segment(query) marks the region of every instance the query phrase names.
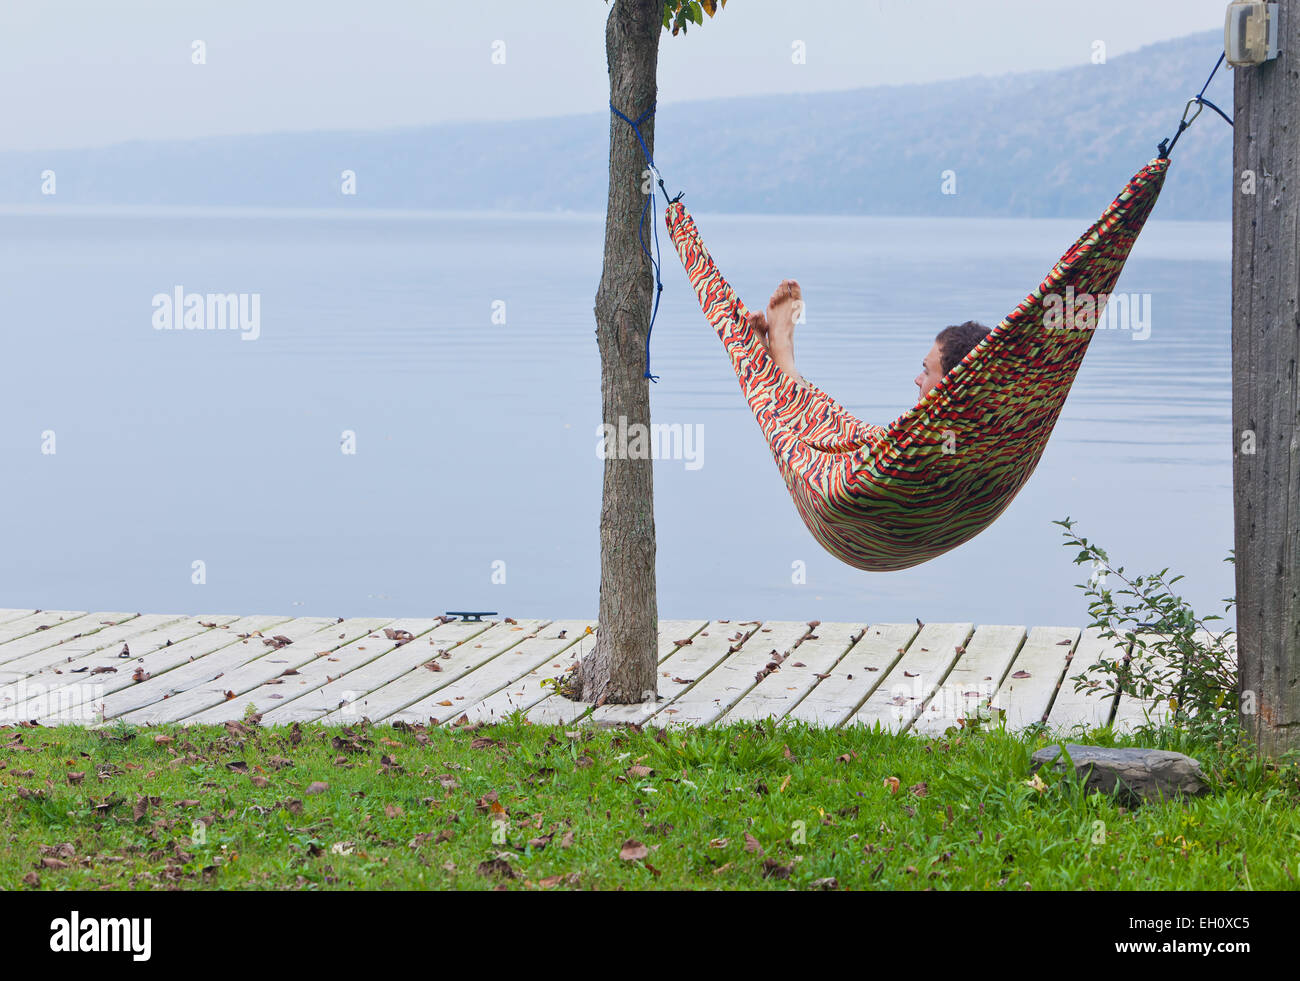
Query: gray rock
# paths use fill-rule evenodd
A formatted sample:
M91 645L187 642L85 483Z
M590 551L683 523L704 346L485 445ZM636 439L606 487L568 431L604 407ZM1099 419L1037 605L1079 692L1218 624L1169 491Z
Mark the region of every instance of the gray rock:
M1198 760L1180 753L1144 748L1113 748L1072 744L1065 746L1077 772L1086 778L1085 784L1088 789L1115 794L1130 801L1167 799L1179 796L1197 796L1209 792ZM1058 745L1037 750L1032 756L1031 773L1054 762L1053 769L1062 773L1067 767Z

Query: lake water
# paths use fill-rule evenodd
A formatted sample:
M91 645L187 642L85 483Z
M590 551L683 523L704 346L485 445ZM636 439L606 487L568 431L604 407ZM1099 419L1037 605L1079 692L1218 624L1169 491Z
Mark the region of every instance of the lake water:
M0 447L4 479L0 606L184 612L428 616L450 609L485 609L519 617L589 616L597 610L600 392L593 312L604 238L601 216L38 211L9 209L0 232L0 288L7 325L0 375ZM799 521L733 375L663 231L665 289L653 340L653 421L703 427L701 465L670 459L655 463L659 606L662 617L973 621L983 623L1086 624L1081 569L1051 522L1068 515L1130 572L1172 568L1201 613L1219 612L1231 591L1230 234L1228 224L1154 222L1145 230L1117 290L1151 295L1150 337L1113 329L1096 337L1045 456L1032 480L992 529L947 555L908 572L871 574L845 567L819 549ZM700 216L696 219L723 272L756 309L782 277L802 282L809 317L796 336L799 369L865 419L884 424L915 402L914 376L939 327L975 318L992 326L1033 288L1090 221ZM153 329L154 296L184 292L260 294L260 334ZM792 583L793 562L806 563L806 584ZM206 583L194 584L193 562L204 562ZM355 453L342 453L345 430L355 434ZM494 301L504 301L505 324L493 322Z

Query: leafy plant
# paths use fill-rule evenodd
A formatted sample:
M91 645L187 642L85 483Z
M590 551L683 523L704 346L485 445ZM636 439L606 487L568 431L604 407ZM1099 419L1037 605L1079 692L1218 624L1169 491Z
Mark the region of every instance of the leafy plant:
M1079 585L1089 602L1090 626L1099 630L1101 637L1124 642L1126 654L1101 660L1073 678L1076 691L1105 692L1169 706L1168 724L1214 735L1237 727L1239 694L1233 630L1211 630L1206 623L1224 619L1218 615L1197 616L1187 601L1172 590L1183 577L1163 569L1157 573L1131 576L1111 562L1106 550L1076 533L1069 517L1054 523L1063 527L1067 547L1080 549L1073 560L1077 565L1091 564L1094 571L1088 582ZM1119 589L1106 585L1111 575L1120 582ZM1234 599L1225 599L1225 612L1233 607Z
M128 722L123 718L119 718L106 728L110 738L124 743L134 739L138 732L138 728L134 725Z
M670 29L674 37L680 32L686 35L689 24L703 25L703 16L707 13L710 18L714 17L719 7L725 8L726 0L667 0L664 6L663 19L663 28Z

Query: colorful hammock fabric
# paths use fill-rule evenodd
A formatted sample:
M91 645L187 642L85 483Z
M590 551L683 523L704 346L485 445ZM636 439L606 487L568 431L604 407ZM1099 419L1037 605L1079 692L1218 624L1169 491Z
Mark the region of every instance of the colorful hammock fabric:
M831 555L868 572L900 570L928 561L965 542L989 526L1009 504L1036 467L1094 332L1088 319L1092 302L1099 315L1162 188L1169 160L1161 156L1139 171L1099 219L1072 245L1040 285L917 404L886 428L864 424L813 384L799 385L778 368L747 323L748 311L716 267L683 203L675 201L666 210L668 229L705 314L715 328L802 519L817 540ZM1045 297L1060 297L1049 304L1062 318L1044 323Z

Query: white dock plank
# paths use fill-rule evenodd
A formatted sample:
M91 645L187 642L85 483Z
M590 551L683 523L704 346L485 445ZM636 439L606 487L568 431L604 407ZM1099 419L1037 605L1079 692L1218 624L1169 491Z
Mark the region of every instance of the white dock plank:
M878 723L892 730L902 730L910 726L928 698L937 690L959 655L958 648L964 647L971 637L973 625L969 623L944 624L932 623L922 627L902 657L897 660L884 678L847 724L873 725Z
M757 675L773 658L773 653L787 655L811 630L805 622L777 622L763 625L757 630L732 642L740 645L738 649L674 699L670 704L660 703L659 710L653 717L657 724L688 725L708 725L724 714L758 683Z
M147 620L143 616L123 624L143 627L142 631L122 638L120 644L107 633L109 629L59 645L57 650L65 659L38 666L27 672L27 678L49 680L50 675L69 676L88 666L105 666L117 668L117 674L128 664L133 671L143 656L233 623L237 617L230 615L197 615L173 619L165 618L162 624L149 629ZM0 665L0 675L18 668L17 664ZM128 657L120 657L123 646L129 648Z
M105 626L96 631L68 639L24 656L14 657L0 664L0 679L12 680L68 667L87 655L98 655L102 659L107 656L118 663L110 665L117 668L124 660L117 657L123 646L140 640L158 629L180 624L186 619L179 615L143 614L114 626Z
M576 701L557 695L541 701L528 711L526 717L531 723L539 725L567 725L573 723L591 709L593 713L582 722L605 727L624 724L642 724L694 683L696 679L727 656L728 649L734 645L729 639L739 631L746 635L758 631L761 625L757 620L743 625L721 620L709 623L693 637L673 637L661 628L657 638L658 667L660 674L657 699L636 704L594 706L588 702ZM708 667L687 676L675 673L685 667L706 663ZM676 640L692 641L677 650Z
M47 621L50 625L44 629L34 628L0 644L0 671L4 670L8 664L36 652L50 648L74 638L90 635L110 627L122 624L135 618L136 613L103 612L73 616L63 620ZM24 621L15 621L14 627Z
M1024 626L982 625L977 627L939 691L927 701L925 709L913 724L912 731L928 736L941 736L948 728L961 725L962 720L988 716L988 706L1028 634Z
M737 702L719 720L723 725L735 721L757 721L765 719L780 719L816 686L821 674L828 674L864 634L869 625L861 622L826 622L816 625L812 634L795 648L777 670L767 675Z
M211 724L240 720L248 710L264 714L274 708L292 701L396 650L425 641L423 653L427 661L434 654L427 643L431 630L442 623L441 619L414 618L394 620L322 656L317 656L295 668L296 674L285 676L281 672L240 694L187 717L186 724ZM403 643L386 635L388 630L408 632L414 638Z
M1067 658L1073 650L1081 634L1077 627L1033 627L993 700L993 706L1003 712L1007 729L1014 732L1038 723L1046 718L1065 670Z
M596 708L586 722L599 726L614 726L622 724L643 724L724 658L729 647L734 646L728 639L736 634L736 625L728 621L665 621L660 623L657 652L658 672L656 700L630 705L606 705ZM590 703L576 702L554 695L556 704L542 703L537 713L530 712L528 719L536 724L570 722L589 707ZM742 627L746 634L760 630L761 624L755 621ZM676 642L685 640L691 643L680 645Z
M1108 726L1114 705L1113 697L1103 692L1093 693L1075 691L1074 678L1085 673L1089 668L1102 662L1122 659L1129 649L1129 643L1121 638L1103 639L1098 628L1089 628L1084 630L1066 670L1064 679L1051 708L1048 723L1052 727L1067 730L1079 726L1090 729Z
M524 711L529 721L539 724L538 720L545 718L552 724L571 721L590 707L590 703L576 702L553 693L541 683L545 680L558 679L571 671L578 660L594 648L595 632L571 648L544 662L531 672L473 707L467 714L472 721L490 721L517 711ZM708 624L702 620L661 620L659 624L657 658L661 669L665 659L678 649L675 640L690 639ZM652 710L642 703L634 706L609 705L596 709L588 721L598 724L614 725L621 721L613 716L619 713L632 713L625 721L636 721L632 717L647 717ZM662 692L662 681L658 686Z
M0 624L0 652L4 645L11 641L62 623L80 618L87 618L92 614L82 611L43 610ZM86 620L86 628L90 627L94 621Z
M455 620L439 626L411 643L399 647L380 658L359 666L290 702L271 709L263 714L262 726L281 725L318 720L336 710L343 721L358 721L363 714L357 706L358 701L393 681L419 668L434 657L480 635L492 626L492 622Z
M376 721L433 722L439 724L467 715L474 718L469 711L494 694L508 687L545 663L554 660L579 643L589 627L595 628L594 620L564 620L550 623L545 628L467 674L402 710Z
M216 623L217 627L190 638L143 653L133 652L132 658L116 672L98 675L65 673L60 677L71 679L47 691L39 691L25 703L19 715L33 718L45 725L92 722L100 707L115 693L144 686L143 690L111 700L122 712L164 697L170 685L175 685L183 675L166 679L165 674L182 667L197 682L220 672L221 668L198 663L207 655L235 645L250 658L255 656L254 648L244 644L239 635L264 630L268 637L289 620L284 616L258 615L225 622L228 617L196 619ZM28 684L53 684L47 677L38 676ZM135 681L136 668L147 680Z
M472 640L449 649L450 659L440 659L442 670L436 673L419 666L385 685L322 717L322 721L329 723L357 721L363 717L373 720L388 717L451 683L519 643L530 634L547 625L549 621L525 618L516 624L494 623Z
M278 648L264 647L263 653L258 657L243 663L212 682L192 688L126 716L129 721L156 724L167 722L189 722L192 717L227 700L227 691L237 696L283 674L287 670L295 670L317 659L321 652L336 650L391 622L390 618L351 618L339 623L331 623L297 638L291 631L293 624L275 633L291 638L294 643Z
M163 625L120 640L110 637L107 629L85 638L70 641L53 649L66 656L34 670L18 671L19 661L0 669L0 720L38 719L57 711L58 699L49 697L54 693L66 689L90 690L85 682L93 680L97 692L105 693L107 679L119 676L128 679L133 675L143 655L165 645L169 641L176 643L210 630L199 623L204 617L192 617L173 621L164 619ZM140 616L127 623L145 626L149 621ZM85 705L90 702L77 698L68 700L68 704ZM129 657L121 658L122 647L129 641ZM84 645L86 649L78 655L75 649Z
M294 618L263 631L266 636L234 637L231 643L147 680L107 694L104 703L104 719L129 718L130 722L152 722L151 708L158 705L163 718L167 714L162 704L199 687L210 686L245 663L264 656L269 650L263 640L280 634L298 643L327 627L342 627L335 619L318 617ZM337 639L338 630L328 637L336 643L344 643L348 638ZM322 640L319 647L313 644L313 651L327 646Z
M551 698L559 698L544 681L557 680L570 672L579 659L589 653L594 647L595 637L593 633L578 638L576 643L542 662L529 672L503 688L464 710L472 722L495 722L515 712L527 712L539 703Z
M32 718L44 724L95 724L116 718L138 723L212 723L238 718L255 705L265 726L309 721L350 722L365 716L376 722L494 721L521 710L533 724L616 724L707 725L767 719L831 726L876 722L933 736L966 718L996 684L992 700L1013 730L1043 719L1057 731L1102 726L1112 712L1105 696L1074 692L1072 677L1118 651L1094 629L984 625L972 631L970 624L902 624L820 623L810 632L804 622L661 621L658 642L659 695L643 704L594 707L555 695L540 682L560 676L594 646L593 620L466 623L425 618L405 620L203 616L27 610L0 608L0 721ZM1116 729L1130 728L1144 716L1141 702L1121 699L1113 712ZM381 634L386 626L416 635L401 646ZM276 633L295 641L277 650L261 642ZM784 657L774 670L766 671L774 649ZM1153 708L1158 720L1169 710L1162 703ZM438 672L424 666L437 657Z
M869 626L863 636L831 670L827 678L819 679L815 687L790 710L785 718L826 727L837 727L845 723L877 688L887 675L893 664L901 657L921 629L914 623L882 623Z

